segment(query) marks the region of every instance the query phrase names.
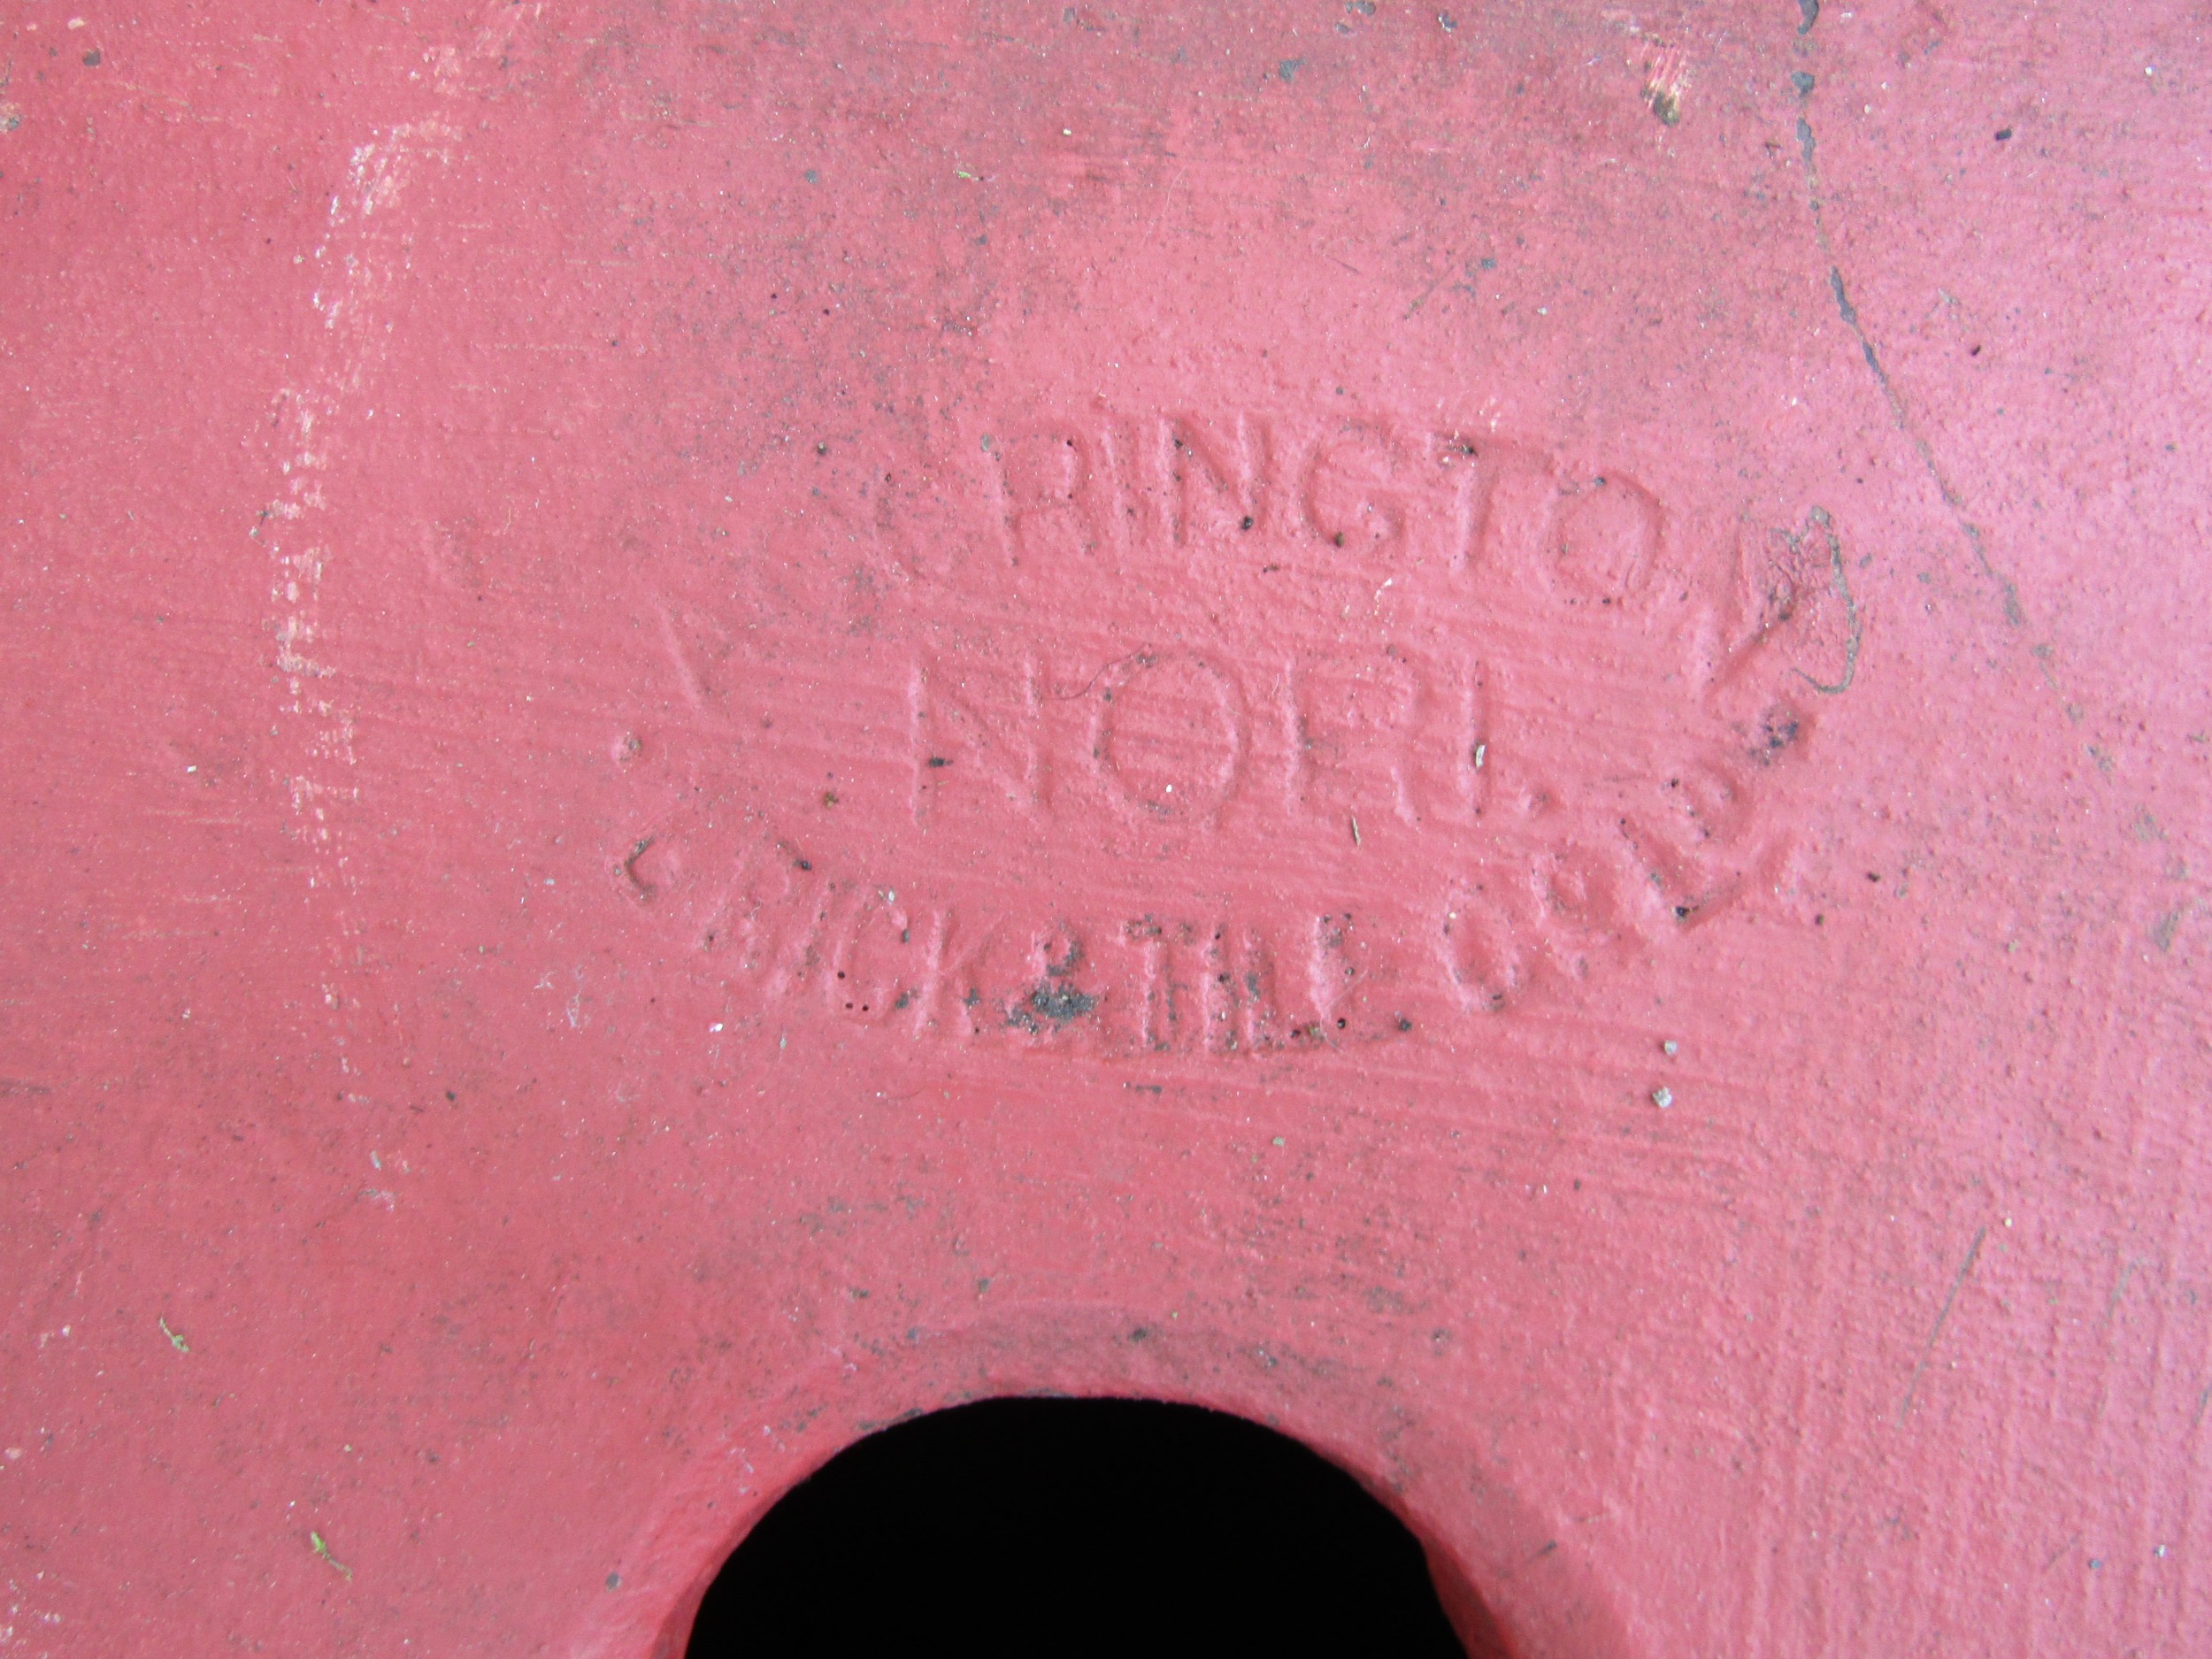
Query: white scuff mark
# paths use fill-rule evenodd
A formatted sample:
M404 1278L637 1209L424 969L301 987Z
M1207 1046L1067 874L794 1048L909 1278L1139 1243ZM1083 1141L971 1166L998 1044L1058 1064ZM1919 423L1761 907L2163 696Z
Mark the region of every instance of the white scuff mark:
M460 128L434 116L383 128L349 151L342 178L329 196L326 227L311 256L319 269L309 303L324 324L304 367L274 396L273 419L282 433L273 496L258 511L248 534L268 549L273 664L281 676L279 711L292 719L291 758L278 772L289 796L293 834L311 852L303 876L310 893L331 895L330 941L342 963L353 957L362 926L352 910L357 879L342 842L344 814L332 810L358 800L355 723L339 667L327 655L321 602L326 569L346 557L348 523L332 518L319 477L329 473L357 400L389 355L395 327L378 324L396 280L410 268L410 230L401 209L412 181L425 167L449 165L462 136ZM449 47L432 51L433 90L442 99L467 95L472 72L497 63L521 30L541 19L543 5L500 5L465 50ZM326 987L326 1000L336 1021L347 1018L334 989Z

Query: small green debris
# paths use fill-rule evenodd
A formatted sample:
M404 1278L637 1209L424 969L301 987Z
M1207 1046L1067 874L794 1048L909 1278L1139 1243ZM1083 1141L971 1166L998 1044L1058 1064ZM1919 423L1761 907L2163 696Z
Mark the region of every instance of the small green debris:
M339 1561L332 1555L326 1543L319 1532L311 1531L309 1537L311 1547L314 1554L349 1581L352 1580L353 1573L350 1568Z
M157 1317L157 1324L161 1331L174 1349L180 1354L188 1354L190 1350L186 1340L166 1325L165 1317Z

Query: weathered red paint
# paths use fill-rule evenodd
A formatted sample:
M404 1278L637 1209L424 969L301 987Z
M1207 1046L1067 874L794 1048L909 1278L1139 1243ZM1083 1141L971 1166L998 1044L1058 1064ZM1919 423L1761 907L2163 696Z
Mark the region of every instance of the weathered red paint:
M674 1654L706 1577L775 1494L874 1422L1000 1390L1137 1392L1238 1409L1309 1440L1371 1482L1526 1655L2187 1652L2207 1625L2206 813L2204 53L2190 7L1816 6L1002 8L643 4L105 6L16 8L0 91L5 617L0 1048L8 1202L0 1517L7 1651Z

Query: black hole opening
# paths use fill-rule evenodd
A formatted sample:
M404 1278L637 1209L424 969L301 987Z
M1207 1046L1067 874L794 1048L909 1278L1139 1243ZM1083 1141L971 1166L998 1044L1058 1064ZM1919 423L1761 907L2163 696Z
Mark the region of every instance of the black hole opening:
M918 1417L856 1443L784 1496L735 1550L705 1595L687 1650L690 1659L936 1652L976 1655L1333 1653L1443 1659L1507 1659L1507 1650L1470 1595L1459 1598L1480 1625L1471 1651L1452 1632L1417 1539L1350 1476L1298 1442L1239 1417L1190 1406L1130 1400L998 1399Z

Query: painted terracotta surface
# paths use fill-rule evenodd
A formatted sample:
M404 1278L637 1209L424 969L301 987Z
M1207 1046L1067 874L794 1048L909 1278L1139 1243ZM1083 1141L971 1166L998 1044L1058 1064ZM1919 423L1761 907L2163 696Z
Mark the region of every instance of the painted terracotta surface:
M779 1492L873 1425L996 1392L1138 1394L1228 1408L1295 1434L1356 1472L1417 1531L1469 1629L1480 1602L1521 1655L2193 1653L2212 1619L2204 1505L2212 1330L2207 1168L2208 488L2205 16L2191 5L1435 5L99 4L12 6L0 66L0 1652L676 1655L712 1571Z

